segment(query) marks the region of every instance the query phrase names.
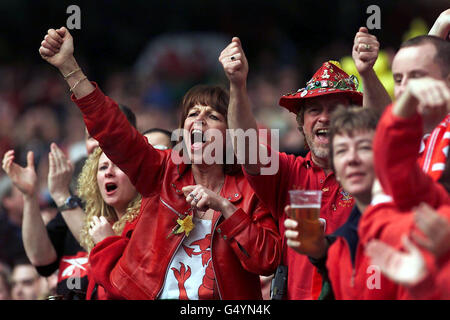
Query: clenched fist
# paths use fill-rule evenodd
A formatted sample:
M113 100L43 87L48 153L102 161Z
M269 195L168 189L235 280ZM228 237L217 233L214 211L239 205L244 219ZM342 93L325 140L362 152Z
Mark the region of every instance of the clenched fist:
M49 29L46 36L44 38L39 49L39 52L42 58L55 67L60 68L66 63L73 58L74 47L73 44L73 39L70 33L65 27L62 27L58 29Z
M247 60L245 55L239 37L233 37L232 42L220 53L219 59L224 69L226 75L232 85L240 86L245 85L249 69Z
M368 29L364 27L361 27L355 36L354 40L354 44L352 52L352 56L356 67L361 76L364 76L364 73L372 69L377 59L380 45L377 39L374 35L369 34Z

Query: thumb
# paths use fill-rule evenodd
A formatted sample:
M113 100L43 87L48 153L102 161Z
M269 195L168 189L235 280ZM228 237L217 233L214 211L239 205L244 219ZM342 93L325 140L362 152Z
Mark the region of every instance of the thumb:
M63 26L64 27L62 27L58 29L56 29L56 32L63 38L65 37L66 33L70 35L69 31Z
M189 185L191 186L186 186L182 188L182 190L185 196L186 196L193 191L195 187L194 185Z
M368 29L365 27L360 27L359 30L359 32L365 33L369 33Z
M319 223L321 227L322 227L324 232L325 232L326 228L326 220L322 218L319 218Z
M402 236L402 242L405 248L408 252L413 253L417 253L419 250L413 243L409 238L407 235L403 235L405 236Z
M233 37L232 40L232 42L234 42L238 44L240 46L242 46L241 43L240 39L238 38L240 37Z
M27 156L27 167L34 170L35 166L34 165L34 155L33 151L28 151Z

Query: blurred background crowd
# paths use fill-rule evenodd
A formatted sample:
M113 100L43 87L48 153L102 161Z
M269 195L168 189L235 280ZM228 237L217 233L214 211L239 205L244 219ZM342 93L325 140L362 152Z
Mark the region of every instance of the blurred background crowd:
M41 59L38 53L40 42L48 29L63 26L70 15L65 11L69 5L77 4L81 10L81 30L70 30L74 38L76 56L89 78L97 81L106 94L135 111L139 131L155 127L172 130L178 126L178 105L183 94L192 86L199 83L228 84L217 58L233 36L239 36L245 49L250 66L248 87L255 114L261 127L279 130L281 151L298 155L306 154L294 116L278 106L280 95L296 91L304 85L323 62L337 59L348 73L356 74L351 56L353 38L359 27L364 26L369 15L366 10L369 5L376 4L381 10L381 29L370 32L378 37L382 49L375 70L388 90L392 92L393 85L390 64L394 52L405 39L421 34L426 34L439 13L448 7L448 0L351 1L345 0L323 1L246 1L242 0L214 1L197 0L191 1L124 1L112 0L86 1L51 1L1 0L0 7L2 22L0 29L0 155L11 149L16 150L16 162L25 166L27 150L34 151L36 167L40 179L41 207L45 222L50 221L57 212L47 192L48 154L51 142L56 142L70 157L73 163L86 154L84 143L84 125L79 111L71 101L67 85L60 74ZM27 264L21 240L22 196L10 183L4 172L0 170L0 299L37 299L54 291L55 279L40 279L32 266Z

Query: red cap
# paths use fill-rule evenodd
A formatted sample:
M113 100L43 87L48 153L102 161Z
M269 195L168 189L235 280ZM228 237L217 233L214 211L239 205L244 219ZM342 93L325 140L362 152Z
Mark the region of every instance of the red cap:
M362 93L357 91L358 86L359 84L357 78L353 75L349 76L346 72L341 69L338 62L334 61L329 61L324 63L307 83L305 88L301 88L297 92L284 95L280 98L279 105L296 114L297 114L305 99L325 95L338 94L346 96L350 99L353 104L358 105L362 105Z

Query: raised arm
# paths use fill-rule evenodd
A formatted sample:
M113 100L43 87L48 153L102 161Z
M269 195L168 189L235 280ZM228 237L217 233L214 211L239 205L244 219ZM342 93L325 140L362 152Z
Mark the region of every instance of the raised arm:
M24 206L22 228L22 235L25 251L31 263L36 266L45 266L54 263L57 259L57 253L49 238L45 225L40 212L37 187L37 177L34 165L34 154L30 150L27 155L27 166L24 168L14 162L14 150L9 150L4 154L2 166L5 171L11 179L14 185L22 192L24 200Z
M385 107L391 103L391 99L388 93L378 78L373 68L378 56L380 45L375 36L370 34L369 33L367 28L361 27L354 37L354 44L352 52L352 56L356 67L361 77L364 95L363 100L363 107L373 108L379 110L384 110Z
M50 194L52 198L58 207L62 206L70 195L69 187L73 172L73 167L70 161L56 144L52 142L51 147L51 151L49 154L49 163L48 186ZM84 224L85 213L82 208L78 207L73 209L63 210L61 214L71 232L77 241L80 242L80 232Z
M259 158L255 154L251 154L252 150L250 150L250 146L259 146L259 140L256 120L252 112L250 102L247 91L247 77L249 68L248 63L239 38L233 37L232 41L221 53L219 59L224 69L226 75L230 83L230 99L228 111L228 125L229 129L236 130L241 129L245 132L249 131L255 133L257 141L252 141L257 144L250 144L249 139L245 139L245 154L239 151L235 143L235 153L239 161L245 161L244 167L247 173L255 175L260 173L261 164ZM250 159L253 155L253 159L258 158L256 164L250 164ZM252 151L259 153L257 149Z
M408 210L421 202L426 202L433 206L439 205L445 190L439 185L433 182L431 178L421 170L417 162L421 140L423 133L423 115L427 114L427 119L433 118L442 119L446 113L450 96L449 90L444 82L431 78L410 79L404 92L394 105L386 110L379 122L374 140L374 155L375 171L383 189L388 195L393 197L394 201L400 208Z
M80 109L89 134L97 140L101 148L105 153L130 179L140 194L144 196L156 191L154 185L158 186L164 171L166 159L170 156L170 152L157 151L147 141L128 121L116 102L104 95L98 86L88 80L81 70L74 57L73 39L68 30L63 27L56 30L50 29L41 44L39 51L43 59L59 69L73 93L72 99Z
M429 35L433 35L444 39L450 41L450 9L447 9L441 13L433 25L428 34Z
M78 99L82 98L93 92L95 88L86 77L78 64L73 54L74 52L73 38L69 32L64 26L58 29L49 29L41 44L39 51L42 58L59 70L68 84L70 89Z

